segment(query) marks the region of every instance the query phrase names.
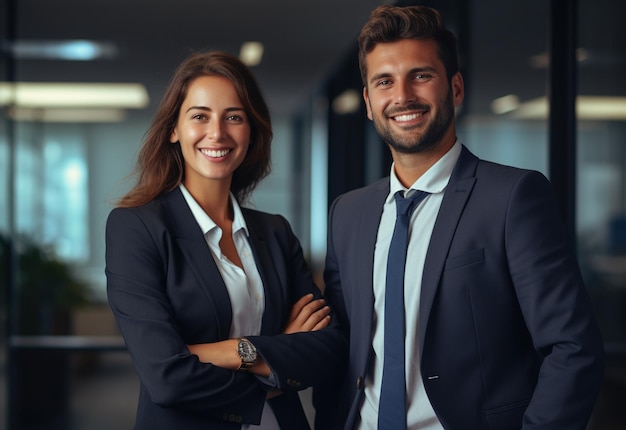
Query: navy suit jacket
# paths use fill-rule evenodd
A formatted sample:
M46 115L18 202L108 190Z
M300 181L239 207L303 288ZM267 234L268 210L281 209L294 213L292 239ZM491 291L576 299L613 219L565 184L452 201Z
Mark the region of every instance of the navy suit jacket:
M601 385L603 370L603 345L571 245L557 210L549 181L540 173L500 165L480 160L464 147L447 187L431 238L424 266L419 314L419 361L427 395L445 429L532 429L569 430L585 428ZM364 380L370 360L373 319L373 293L372 280L375 242L384 201L389 192L389 177L341 196L331 206L324 291L350 338L350 354L342 416L347 415L346 429L352 428L363 398Z
M232 317L229 295L200 228L178 188L143 206L129 209L114 209L108 217L106 235L106 266L108 298L140 380L140 394L135 428L148 430L195 429L239 429L243 423L259 423L267 392L262 383L252 374L232 371L202 363L188 351L186 345L228 339ZM336 377L337 364L345 359L343 351L348 349L340 330L331 327L311 333L281 334L294 302L309 292L321 298L321 293L312 280L299 243L284 217L241 208L249 230L249 239L265 290L265 308L260 336L248 336L272 369L284 394L270 401L281 427L287 429L307 429L308 425L296 391Z

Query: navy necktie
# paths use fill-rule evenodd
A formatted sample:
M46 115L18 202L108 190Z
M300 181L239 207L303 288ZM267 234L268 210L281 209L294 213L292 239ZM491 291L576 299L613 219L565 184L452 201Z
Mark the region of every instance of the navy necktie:
M395 193L397 215L396 222L389 250L387 268L385 294L384 329L384 357L382 383L380 397L378 423L378 430L399 430L406 429L405 347L404 292L404 278L409 225L412 212L422 199L430 194L423 191L418 191L406 198L402 197L402 191Z

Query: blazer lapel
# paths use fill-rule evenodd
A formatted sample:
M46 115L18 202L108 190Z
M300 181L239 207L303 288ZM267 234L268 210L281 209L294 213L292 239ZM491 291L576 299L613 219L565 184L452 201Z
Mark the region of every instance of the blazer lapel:
M264 286L265 302L265 309L263 315L261 330L261 335L272 333L282 329L281 324L281 315L283 315L280 305L282 302L281 295L280 280L274 268L273 259L266 240L264 236L262 227L257 223L253 213L242 208L243 213L249 230L249 235L248 239L255 259L260 276ZM271 288L267 288L267 286L275 286Z
M458 222L473 188L476 180L475 174L478 160L470 151L463 147L456 166L453 171L442 202L434 227L424 265L419 315L419 350L423 351L424 336L427 329L427 324L448 252Z
M357 207L366 209L362 210L358 222L357 231L360 232L355 251L358 264L352 266L359 269L355 274L355 288L359 289L353 296L353 300L358 301L357 305L351 307L354 313L353 320L363 322L360 324L352 324L353 330L359 327L362 331L353 335L365 342L355 342L355 347L359 349L355 355L364 359L359 361L365 365L370 352L370 342L372 335L372 319L374 311L373 269L374 261L374 253L380 220L385 200L389 192L389 178L385 178L374 185L374 194L364 194L367 201Z
M221 275L200 228L184 198L180 189L176 189L165 195L163 199L171 222L169 228L181 251L199 282L199 286L206 296L212 307L212 311L216 315L215 320L218 325L218 331L220 338L229 338L232 314L229 295ZM208 308L207 313L211 312Z

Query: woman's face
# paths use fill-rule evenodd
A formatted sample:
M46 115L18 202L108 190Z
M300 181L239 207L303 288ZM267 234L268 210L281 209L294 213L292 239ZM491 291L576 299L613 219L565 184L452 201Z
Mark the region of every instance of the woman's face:
M185 98L182 103L176 125L169 140L173 143L180 142L185 165L185 175L184 184L189 189L196 187L205 187L210 184L221 184L230 188L233 173L245 158L249 145L251 132L248 117L232 82L224 77L214 76L202 76L191 81Z

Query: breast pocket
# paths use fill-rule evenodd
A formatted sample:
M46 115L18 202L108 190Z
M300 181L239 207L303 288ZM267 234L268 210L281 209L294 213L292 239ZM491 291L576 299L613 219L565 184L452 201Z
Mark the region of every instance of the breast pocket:
M461 268L480 263L484 262L484 250L483 248L472 251L458 255L450 256L446 261L444 268L445 271Z

